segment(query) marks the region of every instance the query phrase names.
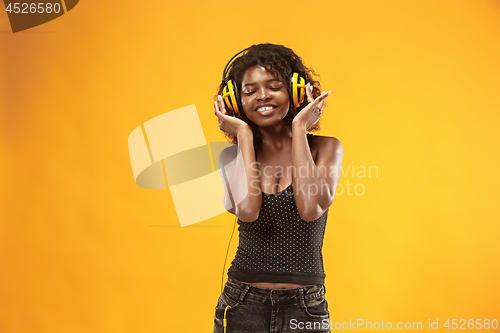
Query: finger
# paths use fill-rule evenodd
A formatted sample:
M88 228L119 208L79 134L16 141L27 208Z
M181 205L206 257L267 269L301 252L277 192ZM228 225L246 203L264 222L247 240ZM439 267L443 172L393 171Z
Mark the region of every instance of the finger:
M320 102L320 108L322 111L325 105L325 101L327 97L331 94L331 91L328 91L325 95L324 99Z
M214 112L216 116L220 119L222 114L221 113L219 109L218 102L216 101L214 101Z
M306 88L306 94L308 103L312 103L314 100L314 99L312 95L313 88L311 84L310 86L310 83L307 83Z
M228 115L228 113L225 107L225 104L221 95L218 95L218 97L221 113L225 115Z
M320 109L320 113L322 111L325 105L325 100L324 99L316 106Z
M214 107L215 115L221 120L219 121L223 121L223 119L225 116L221 111L220 112L219 105L216 100L214 103Z
M329 92L324 92L314 100L314 104L318 105L321 102L325 100L325 98L329 96L331 92L332 91L327 91Z
M325 103L325 98L331 93L329 92L324 92L314 100L314 102L309 104L308 107L310 107L313 113L317 113L318 115L318 120L320 116L321 118L322 111L324 107Z

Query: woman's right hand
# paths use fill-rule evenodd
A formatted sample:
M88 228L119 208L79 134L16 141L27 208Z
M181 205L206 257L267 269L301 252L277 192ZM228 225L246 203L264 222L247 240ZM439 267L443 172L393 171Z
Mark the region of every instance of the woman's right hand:
M215 101L214 104L215 115L220 119L220 124L219 128L223 131L227 133L236 137L240 131L245 130L251 130L250 126L242 120L238 118L230 116L226 110L224 100L223 102L222 96L218 95L217 98L219 102Z

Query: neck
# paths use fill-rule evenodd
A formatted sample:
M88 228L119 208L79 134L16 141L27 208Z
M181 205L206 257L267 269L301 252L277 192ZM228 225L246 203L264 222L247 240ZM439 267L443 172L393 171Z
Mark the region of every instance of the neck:
M288 126L282 122L281 122L275 126L260 128L259 129L261 133L262 141L262 148L267 150L269 149L273 150L277 150L282 149L286 147L291 143L292 133Z

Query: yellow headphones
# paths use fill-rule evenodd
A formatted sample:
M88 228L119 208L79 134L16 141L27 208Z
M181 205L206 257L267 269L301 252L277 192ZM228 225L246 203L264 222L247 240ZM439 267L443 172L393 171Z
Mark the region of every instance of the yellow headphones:
M237 115L240 116L242 110L241 97L237 86L233 80L226 77L233 59L250 48L246 48L233 56L225 66L223 74L223 81L224 85L222 97L225 103L226 108L233 111L233 116ZM289 95L291 100L293 101L293 105L298 109L304 101L305 97L306 79L305 69L302 63L302 73L295 72L291 74L290 79ZM294 53L298 57L298 56Z

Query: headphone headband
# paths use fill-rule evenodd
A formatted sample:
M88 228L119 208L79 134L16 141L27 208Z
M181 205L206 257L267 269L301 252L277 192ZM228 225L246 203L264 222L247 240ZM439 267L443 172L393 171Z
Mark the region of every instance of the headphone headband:
M225 83L227 83L227 78L226 76L231 66L230 66L235 58L242 53L253 47L251 46L247 48L246 48L241 51L240 51L237 53L229 60L224 68L222 81ZM302 68L302 72L298 74L301 76L305 78L306 76L305 67L301 59L294 51L290 49L290 51L294 54L296 58L300 60L300 63Z
M223 73L223 82L226 83L227 83L226 78L227 71L229 70L230 66L229 66L236 57L247 50L251 48L249 47L248 47L234 55L228 62L225 67Z

